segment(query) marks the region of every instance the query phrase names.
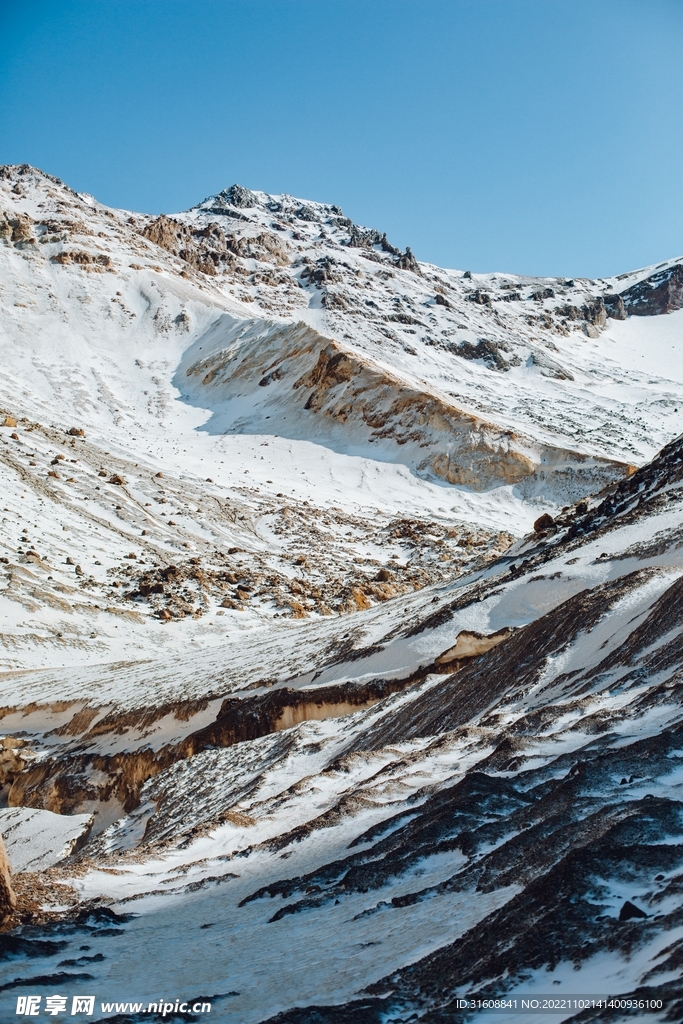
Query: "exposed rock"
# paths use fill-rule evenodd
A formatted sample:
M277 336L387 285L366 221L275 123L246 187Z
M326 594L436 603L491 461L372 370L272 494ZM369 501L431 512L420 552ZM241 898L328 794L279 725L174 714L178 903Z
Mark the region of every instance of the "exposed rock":
M558 316L573 320L581 319L581 311L577 306L570 304L566 304L561 306L556 307L554 311Z
M9 243L13 243L18 244L36 241L33 230L34 228L34 221L26 214L20 213L12 215L12 214L0 212L0 238Z
M652 275L621 293L621 297L626 311L629 315L644 316L661 315L678 309L683 308L683 264L677 264Z
M405 253L404 253L397 258L394 264L397 268L410 271L421 276L421 271L418 262L411 251L410 247L406 247Z
M257 205L258 202L255 194L248 189L238 184L234 184L219 194L223 198L232 205L238 208L249 208Z
M591 324L600 329L606 327L607 314L604 301L602 296L598 296L584 304L582 308L582 313L587 323Z
M536 349L529 355L529 364L539 366L542 375L559 380L568 380L573 381L574 377L569 371L556 361L550 358L544 351Z
M483 654L512 636L514 630L506 627L487 635L472 631L462 631L458 636L455 645L449 648L435 659L435 665L438 669L451 672L456 670L464 663Z
M16 897L13 888L11 878L11 870L2 836L0 836L0 927L4 925L12 918L16 905Z
M606 294L603 297L608 317L615 320L626 320L627 314L623 298L620 294Z
M478 305L482 305L491 306L491 297L489 293L481 289L477 289L467 296L468 301L474 302Z
M487 339L478 339L476 346L468 341L462 341L454 350L457 355L469 360L481 360L491 369L506 371L510 369L510 365L501 352L509 352L509 347L503 342L497 342Z
M51 262L65 266L73 264L81 267L84 269L94 269L99 270L112 268L113 264L110 256L104 253L92 253L84 251L64 251L51 257Z
M555 527L555 521L551 515L547 513L545 513L535 521L533 525L534 532L538 534L542 534L547 532Z
M621 909L619 915L619 921L628 921L634 919L646 919L648 915L640 908L627 899Z

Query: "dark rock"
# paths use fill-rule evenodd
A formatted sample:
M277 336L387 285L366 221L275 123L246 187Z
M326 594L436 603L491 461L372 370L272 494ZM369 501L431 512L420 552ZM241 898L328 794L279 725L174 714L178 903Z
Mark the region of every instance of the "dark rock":
M394 264L397 268L414 272L419 275L421 273L419 265L410 248L411 247L406 247L405 253L399 256Z
M578 320L581 316L581 310L575 305L568 304L556 308L555 311L558 316L564 317L573 320Z
M604 301L602 296L598 296L584 304L582 308L582 313L587 323L593 324L598 329L605 327L607 318L607 314Z
M622 296L618 294L608 294L603 297L608 317L617 320L625 320L627 316L625 305Z
M627 899L622 907L619 916L619 921L627 921L633 919L644 919L648 916L645 912Z
M222 191L219 195L232 205L238 208L248 208L258 205L256 197L251 191L238 184L234 184L227 189Z
M347 244L349 247L366 248L370 248L375 245L381 245L383 237L386 241L386 235L382 236L376 229L361 229L351 221L350 228L350 234Z
M534 292L530 295L530 299L540 301L549 298L555 298L555 293L553 289L549 287L545 288Z
M553 517L549 514L545 513L534 522L533 526L534 532L538 534L546 532L554 528L555 524Z
M461 342L458 346L452 349L458 356L471 360L481 360L491 369L506 371L510 368L508 362L500 352L508 350L504 343L479 338L476 345L466 341Z
M480 289L476 289L474 292L467 296L467 300L480 305L491 305L491 298L488 293Z
M436 293L435 298L435 304L440 305L450 308L450 304L446 298L441 293Z
M384 251L396 256L401 256L401 250L397 248L388 242L387 238L386 233L384 233L379 243L383 251Z
M626 311L630 315L647 316L664 314L678 309L683 308L683 265L677 264L672 267L663 270L640 282L620 294Z

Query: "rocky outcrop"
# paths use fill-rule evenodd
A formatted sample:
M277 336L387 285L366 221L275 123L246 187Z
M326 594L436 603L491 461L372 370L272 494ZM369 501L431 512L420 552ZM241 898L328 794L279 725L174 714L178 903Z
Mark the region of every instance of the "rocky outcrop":
M664 314L683 308L683 264L675 264L639 282L621 293L620 297L628 315L651 316Z
M219 227L214 224L209 233L202 234L198 231L194 231L186 224L162 214L143 228L142 233L146 238L182 259L195 269L210 276L214 276L221 264L230 263L232 259L228 252L225 235Z
M398 256L395 262L395 266L400 269L410 271L418 275L421 275L419 264L412 252L410 247L406 247L405 253Z
M389 441L399 446L394 455L424 475L432 474L447 482L479 491L529 480L552 492L556 484L564 497L596 489L628 473L626 465L582 455L548 445L539 446L522 435L498 427L449 403L445 396L417 387L347 346L322 336L305 324L273 326L266 332L189 364L183 374L198 381L197 399L204 408L223 403L235 394L256 391L262 381L278 388L278 403L286 403L291 416L273 425L271 413L269 428L284 434L299 429L301 436L334 437L338 443L345 434L354 439L360 430L372 443ZM473 347L473 356L503 361L500 345L485 342ZM312 414L320 420L313 429L307 421Z
M16 905L16 897L13 888L11 878L11 869L2 837L0 835L0 927L6 925L12 918Z
M17 244L29 242L36 242L34 235L34 222L28 215L20 213L16 214L0 211L0 239L8 243L12 243Z
M607 314L604 301L602 296L598 296L583 305L582 312L587 324L592 324L598 331L606 326Z
M623 320L627 319L627 313L623 297L619 294L605 294L603 298L608 317L615 320Z

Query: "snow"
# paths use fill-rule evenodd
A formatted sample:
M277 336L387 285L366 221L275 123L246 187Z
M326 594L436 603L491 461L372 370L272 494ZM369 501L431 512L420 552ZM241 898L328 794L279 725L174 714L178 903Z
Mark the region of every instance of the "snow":
M407 868L391 867L381 884L315 905L316 892L244 901L265 886L311 874L374 844L361 835L413 819L430 797L477 771L520 784L535 770L557 779L594 744L623 750L679 724L677 704L651 693L672 681L675 667L667 663L650 674L617 659L597 675L597 668L626 643L683 573L683 547L669 542L683 522L679 499L570 544L546 537L543 562L511 574L543 544L528 532L542 510L554 513L646 459L682 428L682 313L609 322L596 339L561 323L555 310L640 281L652 267L618 281L557 283L553 299L531 299L541 282L507 275L463 275L422 264L420 276L400 269L380 250L351 248L332 208L310 203L315 221L286 220L287 256L241 256L243 273L204 277L139 233L150 218L83 200L35 173L18 194L0 178L0 207L45 219L67 215L85 224L64 240L0 246L0 409L18 422L0 428L3 493L0 514L0 646L3 674L3 732L29 741L38 765L99 757L78 780L96 787L129 758L162 755L127 812L112 788L102 800L84 861L63 863L94 822L91 814L60 815L28 806L0 808L0 825L15 873L53 868L82 901L104 903L125 916L119 928L87 937L94 959L86 968L102 998L150 1000L185 989L217 996L220 1018L254 1024L292 1005L346 1002L371 985L463 937L523 891L518 881L481 891L465 877L473 862L460 848L428 853ZM365 750L364 738L446 684L432 664L463 632L523 628L580 594L641 570L636 582L608 602L591 626L557 642L528 688L515 685L454 731ZM182 747L216 720L225 701L410 677L423 672L413 686L338 718L312 721L228 746ZM680 932L668 927L627 961L602 955L534 973L510 992L630 991ZM372 582L386 568L397 590L363 611L326 611L307 603L302 620L271 599L274 579L313 582L325 596L336 583ZM380 395L372 406L345 405L342 385L317 419L292 383L311 373L331 342ZM192 612L165 624L142 599L121 597L145 571L189 562L202 563ZM489 443L474 486L448 485L425 455L456 450L456 420L473 452ZM679 802L682 772L673 758L671 769L620 788L620 799L634 805L648 794ZM260 194L236 226L252 241L271 231L274 203L288 216L299 200ZM29 961L32 975L47 977L79 954L85 933L76 929L66 950ZM507 370L465 357L447 346L483 339L500 346ZM216 197L176 217L185 225L230 227L230 218L210 212ZM259 578L247 603L207 579L220 569L240 580ZM532 460L534 476L500 484L500 468L510 451ZM623 898L647 899L647 886L608 878L613 918ZM110 258L101 274L53 258L76 249ZM301 272L325 257L338 276L322 294ZM677 624L637 652L643 663L677 637ZM512 736L516 762L501 769L488 759ZM408 395L416 404L378 427L375 419ZM608 807L612 790L601 780L588 795ZM479 849L482 859L512 842L512 832ZM273 914L309 896L311 904L272 922ZM16 964L1 963L0 984L14 983ZM491 292L493 304L471 302L474 287ZM259 284L254 274L281 274L280 284ZM261 384L273 365L290 373ZM504 303L504 283L523 296ZM417 901L396 907L391 900L408 893ZM536 713L541 726L515 731ZM662 551L641 552L659 537Z
M63 861L85 841L93 823L93 816L88 814L60 815L47 810L24 807L0 808L0 829L13 873L42 871Z

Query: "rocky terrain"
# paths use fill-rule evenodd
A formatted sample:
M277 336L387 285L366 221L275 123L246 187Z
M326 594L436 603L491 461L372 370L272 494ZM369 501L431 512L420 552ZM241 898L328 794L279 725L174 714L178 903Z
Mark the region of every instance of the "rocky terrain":
M0 168L0 455L4 493L0 526L2 702L0 849L0 1001L12 1017L18 994L97 991L99 1020L154 1020L154 1014L101 1008L101 1000L209 999L218 1020L307 1024L469 1020L464 997L608 995L656 1000L647 1020L680 1020L683 741L681 735L683 500L681 260L601 281L536 279L441 270L344 217L339 207L231 187L184 213L156 217L109 209L32 167ZM567 1008L539 1019L616 1021L637 1018L641 1010Z

